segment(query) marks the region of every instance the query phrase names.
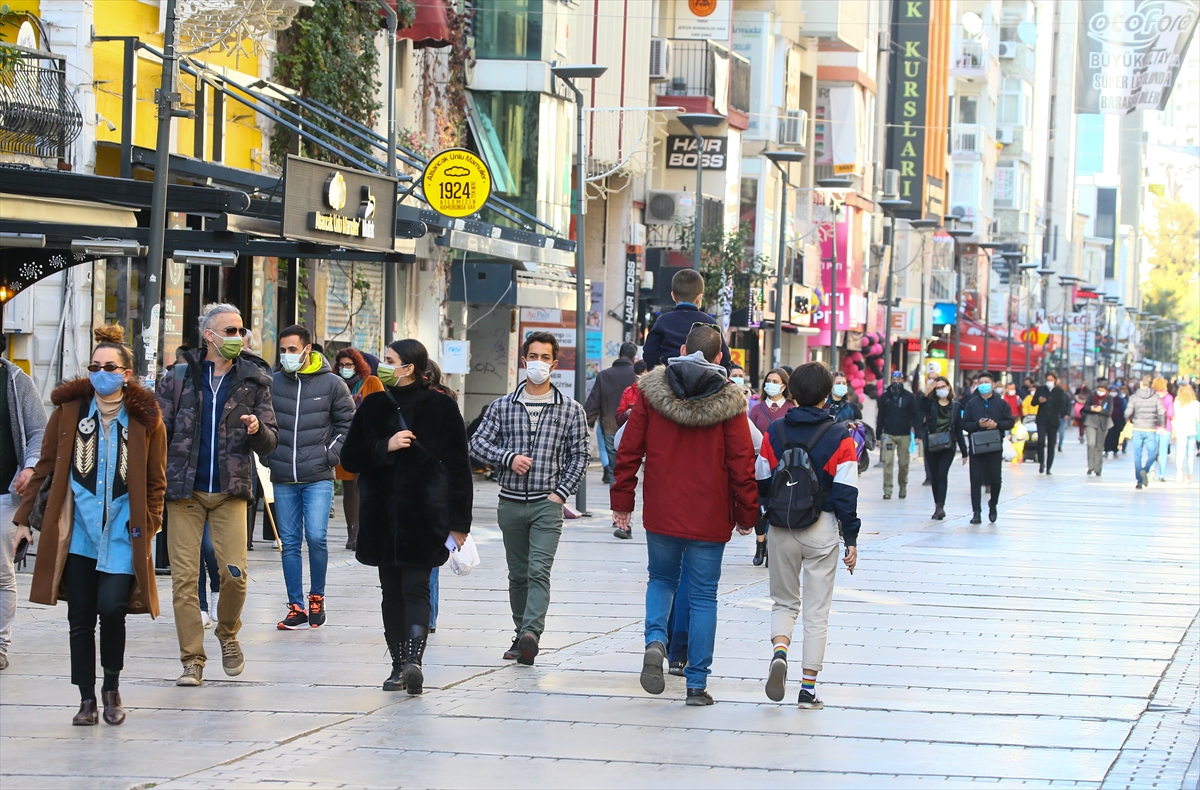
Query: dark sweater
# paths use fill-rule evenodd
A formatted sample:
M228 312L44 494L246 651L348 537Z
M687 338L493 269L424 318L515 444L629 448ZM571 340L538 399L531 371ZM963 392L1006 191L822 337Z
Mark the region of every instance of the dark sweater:
M694 323L706 323L720 329L715 319L689 303L678 303L674 309L661 314L648 334L643 350L643 357L649 369L666 364L668 359L678 356ZM731 365L730 354L727 344L722 339L722 353L721 364L728 371Z

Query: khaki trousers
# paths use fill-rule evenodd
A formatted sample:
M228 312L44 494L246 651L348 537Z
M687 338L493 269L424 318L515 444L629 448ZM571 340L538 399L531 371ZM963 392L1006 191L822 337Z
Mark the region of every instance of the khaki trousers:
M901 490L906 491L908 479L911 440L909 435L895 436L888 435L883 439L882 458L884 463L883 476L883 487L884 493L890 495L893 488L893 464L898 455L899 459L898 483Z
M802 668L821 671L827 639L828 619L833 593L840 543L836 520L831 512L823 512L815 524L802 531L773 526L767 532L769 563L769 587L772 600L772 637L783 636L791 640L803 600L802 622L803 626Z
M191 498L166 502L169 517L168 541L173 591L172 599L181 661L185 664L194 660L205 664L204 629L200 614L198 591L200 547L207 520L220 574L220 593L215 631L219 641L235 638L241 627L240 618L246 596L246 525L248 501L225 494L194 491Z

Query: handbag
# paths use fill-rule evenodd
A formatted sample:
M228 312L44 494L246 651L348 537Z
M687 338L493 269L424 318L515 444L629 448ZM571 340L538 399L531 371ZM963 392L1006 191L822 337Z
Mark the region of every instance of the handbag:
M52 474L45 477L39 489L32 509L28 517L28 525L34 530L40 532L42 528L51 488L52 486Z
M971 455L983 455L1003 451L1003 442L1000 431L996 429L973 432L970 435L970 447Z
M940 452L951 448L953 444L953 437L949 431L928 434L925 440L926 450L930 452Z

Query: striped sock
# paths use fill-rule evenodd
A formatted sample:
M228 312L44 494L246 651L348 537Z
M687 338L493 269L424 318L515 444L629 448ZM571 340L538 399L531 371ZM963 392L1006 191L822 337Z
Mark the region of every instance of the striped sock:
M778 659L787 660L788 648L787 644L775 644L774 649L773 660Z
M802 676L801 690L811 693L815 693L815 689L816 675L809 675L806 671Z

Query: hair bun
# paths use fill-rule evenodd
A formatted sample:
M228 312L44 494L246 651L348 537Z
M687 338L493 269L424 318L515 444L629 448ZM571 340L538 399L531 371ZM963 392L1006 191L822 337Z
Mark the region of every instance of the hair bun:
M94 338L96 343L114 343L119 345L123 345L125 332L123 326L116 324L109 324L95 328L93 331Z

